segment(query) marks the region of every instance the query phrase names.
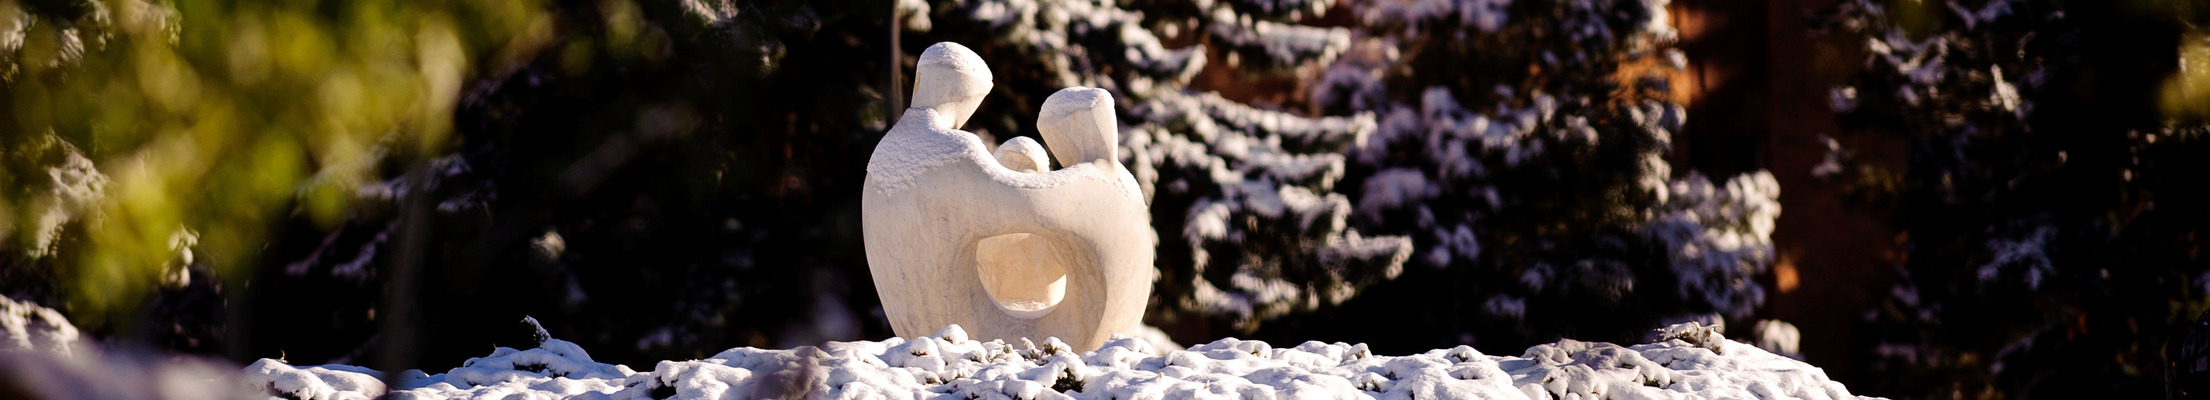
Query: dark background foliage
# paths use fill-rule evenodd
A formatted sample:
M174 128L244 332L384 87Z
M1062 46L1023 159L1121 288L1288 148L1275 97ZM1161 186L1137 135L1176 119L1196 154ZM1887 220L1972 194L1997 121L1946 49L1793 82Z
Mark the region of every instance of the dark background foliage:
M1562 338L1630 342L1671 321L1727 322L1730 337L1770 345L1761 320L1801 324L1802 354L1861 394L1910 398L2153 397L2164 393L2168 339L2206 309L2210 270L2202 255L2210 165L2210 7L2184 1L1466 1L1434 6L1398 1L1039 2L1016 0L862 1L563 1L429 5L0 0L6 98L0 144L0 294L61 309L95 338L247 362L262 357L400 368L444 369L511 339L525 314L603 360L647 369L655 360L700 358L734 346L779 347L891 336L866 268L857 203L866 160L900 106L914 55L938 40L965 43L991 63L998 85L967 128L989 143L1029 135L1040 99L1065 86L1105 87L1119 101L1124 157L1152 203L1161 274L1146 321L1186 345L1234 335L1287 345L1309 340L1363 342L1392 355L1468 343L1495 355ZM326 54L277 45L262 67L254 42L322 37L346 52ZM438 77L453 77L452 97L437 97ZM457 52L433 53L446 31ZM435 73L448 60L466 72Z

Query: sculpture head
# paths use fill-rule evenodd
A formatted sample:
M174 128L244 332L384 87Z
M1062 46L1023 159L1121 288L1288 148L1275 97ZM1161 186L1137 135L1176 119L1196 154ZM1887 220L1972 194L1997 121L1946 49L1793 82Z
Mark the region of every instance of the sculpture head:
M994 156L1000 164L1011 170L1020 172L1035 173L1045 172L1050 170L1045 148L1031 138L1017 136L1001 144Z
M911 106L917 108L929 108L953 119L953 125L947 128L958 128L967 122L992 87L992 74L982 59L974 52L960 44L949 42L940 42L926 49L917 63Z
M1047 143L1052 149L1051 153L1063 167L1101 159L1117 162L1117 118L1111 94L1101 88L1071 87L1056 92L1045 101L1038 119L1037 127Z

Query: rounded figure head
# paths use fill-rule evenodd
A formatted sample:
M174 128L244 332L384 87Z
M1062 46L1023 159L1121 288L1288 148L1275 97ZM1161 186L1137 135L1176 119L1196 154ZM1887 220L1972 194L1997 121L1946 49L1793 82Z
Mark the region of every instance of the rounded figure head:
M1047 152L1042 145L1027 137L1016 136L1000 145L994 156L1000 164L1011 170L1020 172L1035 173L1045 172L1049 170L1050 162L1046 157Z
M1109 92L1102 89L1082 87L1070 87L1055 93L1046 100L1039 115L1037 126L1052 154L1064 167L1101 159L1117 162L1117 120L1113 100Z
M984 61L973 51L959 44L950 42L940 42L930 47L921 55L917 64L911 106L917 108L931 108L952 118L955 129L967 122L993 85L993 76Z

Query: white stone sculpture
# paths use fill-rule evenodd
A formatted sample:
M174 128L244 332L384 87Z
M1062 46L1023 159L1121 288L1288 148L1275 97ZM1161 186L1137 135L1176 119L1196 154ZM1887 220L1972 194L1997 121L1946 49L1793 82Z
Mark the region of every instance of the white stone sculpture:
M1054 336L1082 350L1096 349L1115 333L1133 333L1139 328L1154 277L1155 239L1138 184L1116 157L1117 129L1110 93L1094 88L1066 88L1047 99L1037 124L1062 169L1052 170L1043 147L1023 136L1006 141L993 156L975 134L959 130L990 90L992 73L978 56L960 44L944 42L926 49L918 62L912 105L876 148L868 164L863 194L864 239L870 268L887 316L899 336L920 337L955 323L968 329L979 339L1036 340Z

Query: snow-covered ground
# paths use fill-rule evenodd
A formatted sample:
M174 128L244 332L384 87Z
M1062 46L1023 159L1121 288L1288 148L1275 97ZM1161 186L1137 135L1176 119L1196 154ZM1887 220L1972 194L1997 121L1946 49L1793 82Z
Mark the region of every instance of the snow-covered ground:
M581 347L536 331L534 348L501 348L440 374L408 370L386 380L384 372L348 365L300 366L265 358L233 374L208 361L155 356L152 350L108 349L76 343L75 329L50 309L0 298L0 345L0 372L0 387L34 398L193 398L370 399L388 395L394 399L741 399L766 398L918 399L1858 399L1814 366L1723 338L1719 329L1690 322L1660 330L1657 342L1630 346L1568 340L1532 347L1518 356L1493 356L1463 345L1406 356L1375 356L1362 344L1307 342L1288 348L1231 338L1178 350L1160 350L1143 338L1117 336L1098 350L1078 353L1058 340L1008 342L972 340L957 324L926 337L830 343L784 350L737 348L700 360L658 362L650 372L595 361ZM143 385L117 385L104 382L139 382Z
M1094 351L1078 354L1056 340L1016 343L972 341L958 325L922 338L830 343L785 350L735 348L702 360L660 362L649 372L596 362L573 343L550 338L531 350L502 349L435 376L410 369L393 381L392 399L490 398L691 399L785 398L892 399L1171 399L1208 398L1279 399L1611 399L1780 398L1823 399L1856 398L1819 368L1721 337L1717 330L1688 323L1666 329L1660 342L1630 346L1568 340L1532 347L1519 356L1491 356L1465 346L1405 356L1375 356L1363 345L1309 342L1286 348L1230 338L1181 350L1159 351L1143 340L1121 337ZM349 365L294 366L266 358L245 369L246 386L266 389L270 396L299 399L369 399L384 393L381 373Z

